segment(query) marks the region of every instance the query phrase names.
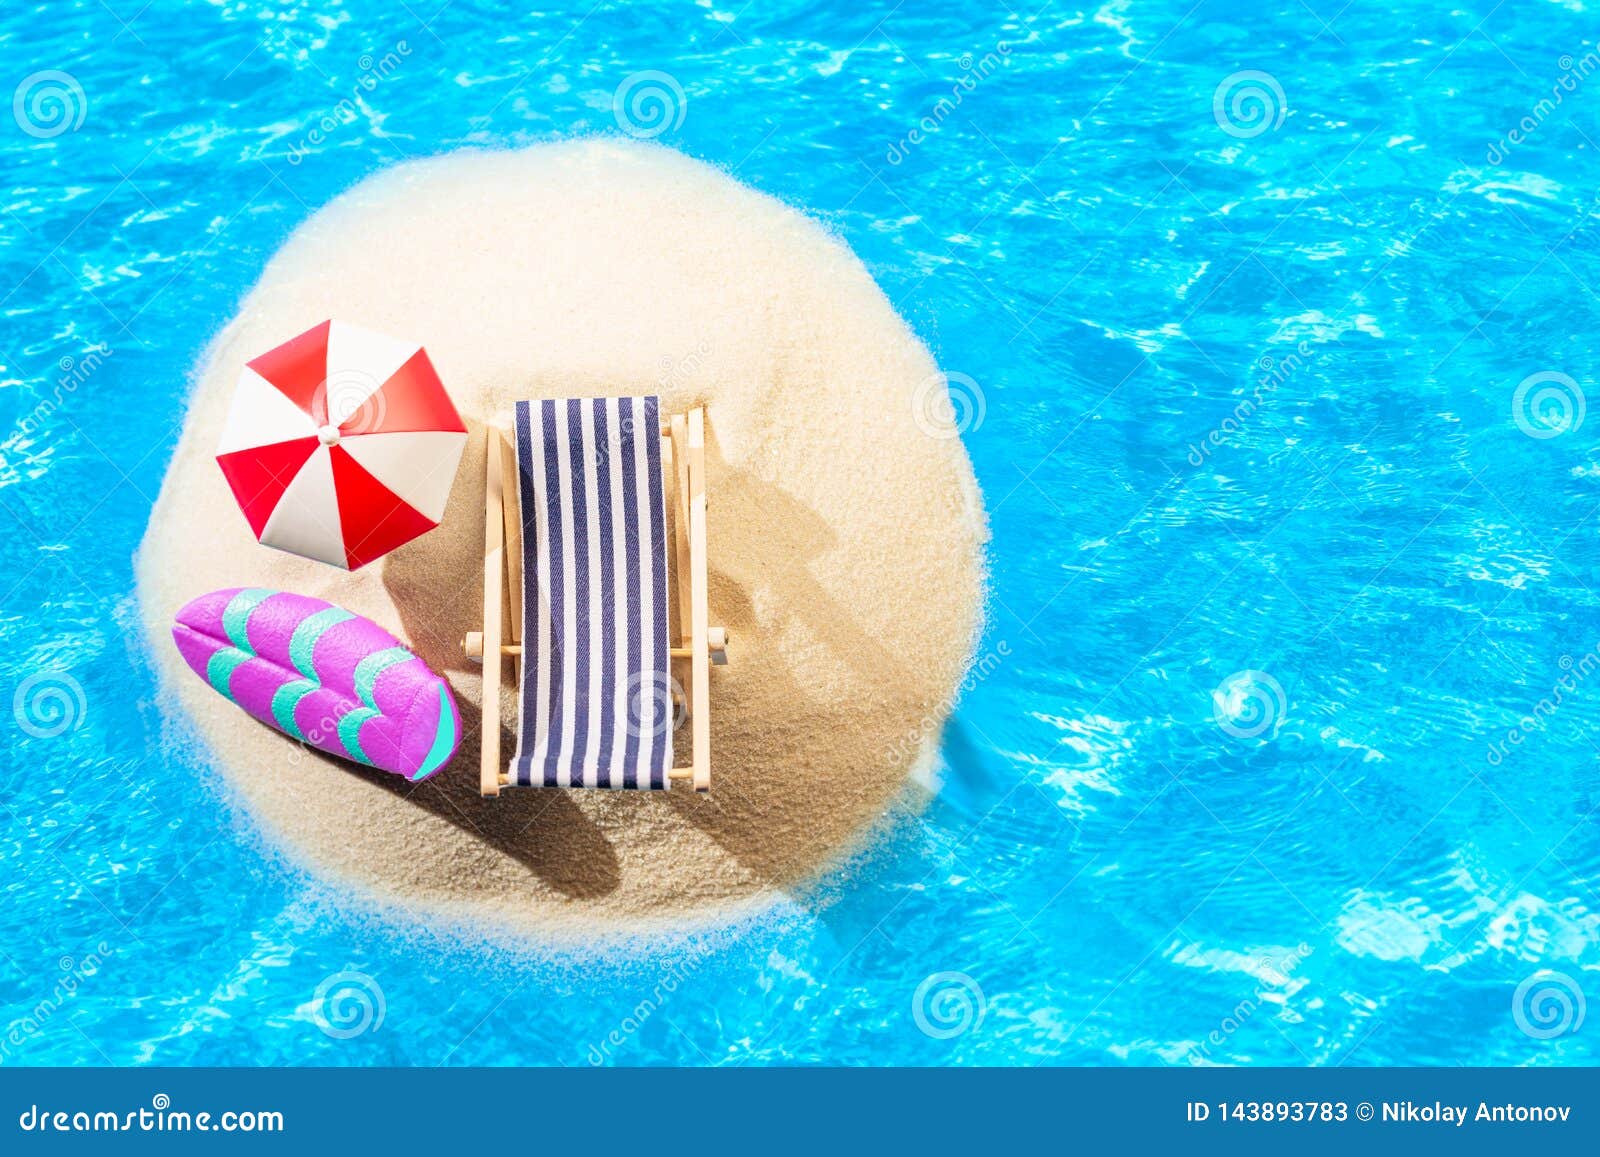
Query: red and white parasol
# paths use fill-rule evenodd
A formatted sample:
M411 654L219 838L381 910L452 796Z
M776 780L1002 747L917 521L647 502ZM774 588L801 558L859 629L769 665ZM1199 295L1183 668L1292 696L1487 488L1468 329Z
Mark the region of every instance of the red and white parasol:
M265 545L353 570L435 527L442 516L468 434L422 347L330 319L249 362L241 374L216 457L257 539Z

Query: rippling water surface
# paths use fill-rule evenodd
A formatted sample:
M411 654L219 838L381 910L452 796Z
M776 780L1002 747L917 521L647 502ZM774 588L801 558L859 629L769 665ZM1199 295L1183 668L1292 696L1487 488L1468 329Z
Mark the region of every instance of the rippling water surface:
M1600 320L1600 59L1585 4L1188 3L1032 4L616 4L514 17L487 3L104 3L9 5L0 18L9 117L0 110L0 680L14 704L0 786L0 988L4 1063L1593 1063L1600 1024L1580 1019L1600 990L1598 455L1593 335ZM993 520L993 598L984 658L944 739L943 792L913 828L849 879L826 912L782 911L739 933L615 962L529 959L420 932L405 915L352 913L232 819L207 768L168 761L130 596L131 560L182 421L188 369L286 235L345 186L406 157L619 130L619 121L819 215L847 239L945 366Z

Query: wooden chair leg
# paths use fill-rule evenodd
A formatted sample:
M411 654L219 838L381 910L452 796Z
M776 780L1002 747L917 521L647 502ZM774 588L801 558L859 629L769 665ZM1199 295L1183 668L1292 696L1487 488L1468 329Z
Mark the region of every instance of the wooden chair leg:
M523 543L520 480L514 447L497 429L493 440L499 445L502 465L502 507L505 539L504 568L509 616L506 633L508 644L521 645L524 639L523 608ZM520 650L512 653L512 686L519 697L521 692L523 657Z
M710 786L709 668L710 664L706 506L704 467L704 410L698 406L688 414L685 505L687 509L690 564L690 610L691 716L693 749L693 787L698 792L708 791Z
M672 448L671 459L675 475L674 495L675 557L674 571L678 580L675 584L678 596L678 629L677 642L680 647L688 646L691 635L692 601L690 578L691 565L688 497L689 489L689 468L688 425L685 414L673 414L670 420L670 436L668 441Z
M500 753L500 695L504 658L502 652L502 586L504 562L504 442L499 432L491 426L486 428L486 476L483 605L484 627L483 640L480 795L493 798L499 794L501 776Z

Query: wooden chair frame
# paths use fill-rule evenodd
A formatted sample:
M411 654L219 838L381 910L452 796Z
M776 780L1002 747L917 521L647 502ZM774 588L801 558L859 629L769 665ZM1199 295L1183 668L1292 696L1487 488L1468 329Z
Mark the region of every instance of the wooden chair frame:
M689 665L687 704L693 751L692 763L668 770L669 783L687 779L698 793L710 788L710 706L709 665L726 663L727 631L709 625L703 407L672 415L661 427L663 484L673 494L675 539L669 562L677 592L678 633L670 642L669 663ZM514 448L498 427L486 426L486 469L483 631L467 633L462 646L471 659L498 654L500 663L483 662L480 794L494 797L511 782L500 755L500 693L505 659L512 661L514 685L520 687L524 635L522 619L522 523L515 486L517 466Z

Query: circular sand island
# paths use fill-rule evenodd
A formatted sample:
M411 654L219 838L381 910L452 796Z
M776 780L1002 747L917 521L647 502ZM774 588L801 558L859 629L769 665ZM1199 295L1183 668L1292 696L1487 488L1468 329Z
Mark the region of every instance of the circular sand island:
M858 847L898 804L917 804L917 784L973 651L981 613L984 513L963 445L925 417L935 363L847 247L811 220L713 168L660 148L593 140L498 153L469 153L402 165L358 186L317 214L288 241L208 354L138 561L140 605L170 709L192 720L173 733L200 736L240 802L294 858L374 896L454 923L466 918L562 939L727 920L806 886ZM710 795L519 789L478 797L481 670L461 653L462 636L481 627L485 422L507 427L517 399L657 393L668 410L706 403L711 613L731 633L730 665L712 669L713 786ZM442 525L353 575L256 544L213 458L235 382L245 361L330 317L423 343L472 432ZM383 624L452 683L465 734L454 761L420 785L323 756L252 720L187 670L168 632L176 610L199 593L247 584L320 596ZM515 695L506 694L502 727L512 730Z

